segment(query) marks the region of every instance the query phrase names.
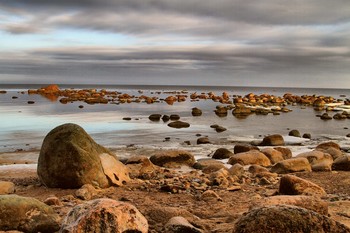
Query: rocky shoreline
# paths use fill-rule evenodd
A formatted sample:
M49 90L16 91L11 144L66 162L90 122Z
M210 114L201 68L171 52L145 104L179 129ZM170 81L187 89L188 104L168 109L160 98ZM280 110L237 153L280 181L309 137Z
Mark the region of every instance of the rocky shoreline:
M264 232L350 232L350 190L349 185L350 155L334 142L320 143L310 151L294 155L285 145L284 138L280 135L268 135L257 145L237 143L232 149L218 148L209 158L196 160L194 155L190 151L182 150L158 150L156 153L132 156L127 159L120 158L109 150L95 143L89 135L79 126L72 124L66 124L53 129L46 137L41 149L37 169L10 171L0 174L1 197L0 229L5 231L36 232L224 232Z

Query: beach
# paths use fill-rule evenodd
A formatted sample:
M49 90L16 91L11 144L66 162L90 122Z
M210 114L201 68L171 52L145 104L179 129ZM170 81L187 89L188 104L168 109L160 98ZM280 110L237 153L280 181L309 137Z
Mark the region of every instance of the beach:
M28 89L22 89L17 87L0 94L1 127L0 140L0 181L9 181L15 184L15 194L27 197L33 197L43 202L54 196L61 204L52 206L62 219L75 206L87 201L76 196L77 189L49 188L42 184L37 174L38 159L44 138L54 128L65 123L74 123L82 127L96 142L116 155L119 160L125 163L132 158L149 158L164 151L185 151L193 156L196 162L206 159L211 159L218 149L223 148L233 153L237 145L247 145L256 146L258 150L275 149L275 145L261 145L266 136L279 134L283 137L283 147L290 151L293 158L301 154L315 151L320 144L330 142L336 143L339 147L337 156L349 156L350 150L348 107L347 102L350 94L348 90L307 90L299 89L287 96L288 90L223 88L215 90L186 87L178 89L142 89L138 87L119 89L105 89L113 94L106 94L107 103L89 103L83 100L61 100L68 97L63 94L50 93L57 97L53 99L44 94L36 93L29 94ZM275 196L279 193L280 179L285 174L272 172L266 175L258 175L250 171L248 165L244 163L242 174L226 177L227 183L213 183L210 178L221 169L231 169L234 165L228 163L230 158L214 160L221 163L208 173L204 173L202 168L181 165L173 167L152 166L152 176L142 176L139 167L129 166L132 179L121 187L96 188L88 200L106 197L131 203L145 216L150 226L149 232L165 232L165 226L170 217L182 215L196 228L204 232L231 232L237 220L256 203ZM296 171L291 174L319 185L325 192L320 199L327 204L328 214L330 218L350 227L350 207L349 171L331 169L318 171ZM331 102L326 102L319 106L313 103L294 103L287 98L306 95L311 99L326 99L331 96ZM181 122L188 123L189 127L179 128L169 127L169 123L177 120L164 121L164 115L178 117ZM84 87L87 93L102 93L100 88ZM195 116L192 108L201 109L201 115ZM160 120L152 120L151 114L160 114ZM332 118L328 120L320 119L325 112ZM69 88L72 94L84 88ZM338 113L343 113L344 119L333 118ZM214 192L208 198L202 195L207 191ZM300 131L300 136L290 134L292 130ZM166 99L170 96L177 98L170 103ZM209 141L203 144L199 143L201 137ZM249 115L241 114L249 108ZM153 102L147 104L148 98L153 98ZM126 94L131 98L117 97ZM179 96L186 96L185 100L180 100ZM275 164L264 166L270 169ZM224 131L216 130L220 125ZM224 91L228 96L225 101Z

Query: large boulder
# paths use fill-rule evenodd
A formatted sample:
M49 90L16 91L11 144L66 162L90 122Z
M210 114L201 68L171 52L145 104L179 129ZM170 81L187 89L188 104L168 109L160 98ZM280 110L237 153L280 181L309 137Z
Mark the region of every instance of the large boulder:
M310 181L303 179L293 175L286 175L281 178L280 182L279 191L280 194L289 195L301 195L318 196L322 196L326 195L326 194L325 190L321 187L315 184Z
M127 232L148 233L148 223L145 217L132 205L128 203L105 198L94 200L75 206L67 215L63 222L60 232L65 233L101 233L108 232L123 233Z
M285 145L284 139L281 135L277 134L273 134L275 135L271 135L264 137L264 138L260 145L263 146L281 146Z
M43 142L38 161L38 166L37 170L39 178L47 187L58 188L79 188L85 184L91 184L103 188L113 185L121 185L129 180L127 169L110 151L96 143L85 131L84 129L77 125L69 123L57 127L48 133Z
M229 150L225 148L218 148L214 153L212 157L214 159L226 159L232 156L233 154L234 156L233 152L232 152Z
M276 195L278 196L273 196L260 199L254 202L250 207L250 209L256 208L259 207L277 205L290 205L297 206L314 211L320 214L324 215L328 215L328 203L322 200L318 197L313 196L297 195Z
M36 199L27 197L23 197L16 195L0 195L0 229L7 231L12 230L16 230L26 232L45 232L49 233L59 231L59 226L60 218L51 207L41 202Z
M249 165L254 164L264 166L270 166L271 164L270 160L266 157L267 156L259 151L253 150L252 151L244 152L236 154L230 157L228 163L232 165L239 163L242 165Z
M186 165L191 167L195 164L195 160L194 156L190 152L182 150L163 150L152 156L151 155L150 159L153 164L164 167L177 167L182 165Z
M337 233L349 233L350 229L344 225L330 218L310 210L299 207L287 205L277 205L275 206L270 206L253 209L238 219L235 224L233 231L233 233L253 233L257 232L262 233L281 233L279 232L288 233L326 233L330 232Z
M289 173L306 171L310 172L312 171L311 166L309 162L306 158L292 158L290 159L284 160L277 163L271 168L271 172L277 173L280 174L284 174Z

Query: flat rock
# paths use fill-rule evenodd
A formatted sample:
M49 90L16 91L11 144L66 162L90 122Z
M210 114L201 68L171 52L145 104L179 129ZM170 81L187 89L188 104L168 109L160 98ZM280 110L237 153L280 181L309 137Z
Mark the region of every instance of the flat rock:
M181 150L163 150L154 155L151 156L150 159L153 164L164 167L171 167L185 165L192 167L194 165L195 161L193 154L187 151Z
M285 160L284 160L277 163L272 167L271 168L271 172L277 173L280 174L285 174L289 173L306 171L311 172L312 170L311 166L309 162L306 158L293 158Z
M253 151L244 152L236 154L230 157L228 163L232 165L238 163L239 163L242 165L249 165L254 164L264 166L270 166L271 164L270 160L262 153L260 151L252 150Z

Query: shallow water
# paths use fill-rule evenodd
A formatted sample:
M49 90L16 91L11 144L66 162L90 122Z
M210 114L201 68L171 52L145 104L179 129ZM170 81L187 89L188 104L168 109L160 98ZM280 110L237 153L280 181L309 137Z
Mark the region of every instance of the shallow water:
M91 105L81 102L62 104L58 101L51 101L39 95L20 94L20 91L28 91L22 87L11 86L12 90L0 85L0 90L7 90L7 94L0 94L0 152L8 152L18 150L38 150L45 136L50 130L59 125L70 122L79 124L99 143L108 147L115 147L133 144L137 145L172 146L177 147L184 141L190 141L194 145L198 134L209 136L210 140L220 143L229 141L236 137L252 139L261 139L263 135L278 133L286 136L291 129L297 129L302 133L311 133L314 138L320 138L328 135L341 137L347 140L344 136L349 133L350 120L337 121L335 120L323 121L314 116L319 113L308 107L304 109L299 106L287 106L294 111L287 113L282 113L278 117L271 114L266 116L252 115L245 119L238 119L229 113L227 117L217 117L213 111L219 103L208 100L193 102L188 101L169 105L164 102L150 104L142 103L118 104L99 104ZM166 87L171 90L180 90L187 89L189 94L196 91L197 93L213 91L219 95L224 91L228 91L232 95L244 95L252 92L256 94L268 93L280 96L287 92L300 95L305 94L328 95L338 98L342 95L350 96L350 90L322 89L290 89L262 88L184 87ZM191 128L181 129L168 128L167 123L159 122L152 122L147 118L151 113L169 114L179 114L182 120L191 124ZM162 98L171 95L163 93L164 87L148 87L149 89L138 87L112 87L107 89L141 96L136 90L142 89L144 95L155 96L155 91L163 92L158 96ZM226 127L227 131L217 134L209 125L216 124ZM191 110L194 106L202 109L203 113L202 117L192 117ZM34 100L36 104L28 105L27 100ZM132 121L124 121L122 117L131 117ZM170 141L165 141L165 137L170 137ZM83 110L77 107L83 105ZM14 95L18 99L11 99Z

